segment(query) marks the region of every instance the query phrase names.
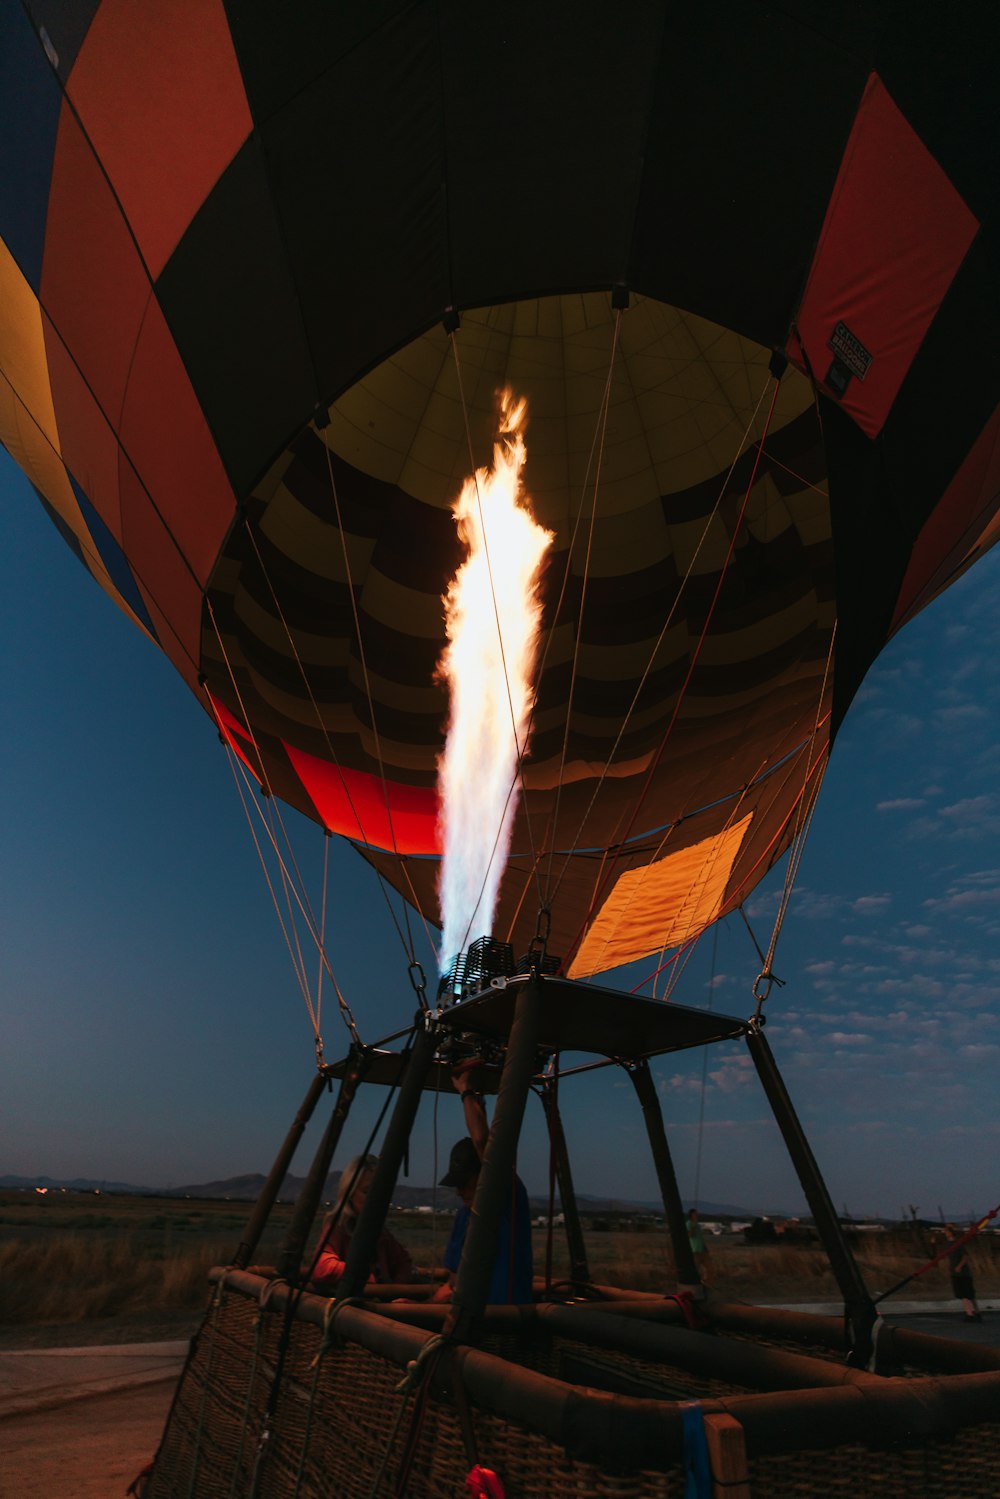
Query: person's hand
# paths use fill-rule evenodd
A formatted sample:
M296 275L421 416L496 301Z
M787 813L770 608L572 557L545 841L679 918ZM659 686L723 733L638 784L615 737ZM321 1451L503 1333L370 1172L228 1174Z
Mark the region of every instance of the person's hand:
M468 1058L459 1062L452 1068L451 1075L452 1084L460 1097L467 1091L481 1093L481 1089L477 1088L474 1074L480 1069L480 1061L476 1058Z

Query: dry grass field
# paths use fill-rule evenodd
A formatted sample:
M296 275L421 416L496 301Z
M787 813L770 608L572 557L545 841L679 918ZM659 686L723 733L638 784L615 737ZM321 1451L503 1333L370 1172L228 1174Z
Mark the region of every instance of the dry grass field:
M181 1337L194 1330L206 1300L206 1270L229 1260L241 1238L250 1207L247 1203L51 1192L44 1196L23 1192L0 1193L0 1346ZM710 1238L714 1291L729 1300L834 1300L837 1291L820 1249L780 1243L749 1246L738 1235ZM592 1280L654 1291L670 1288L674 1277L665 1231L650 1226L643 1232L615 1227L586 1233ZM903 1228L893 1232L858 1234L854 1248L871 1291L883 1291L922 1264L941 1242L923 1230ZM417 1264L430 1267L439 1263L450 1226L448 1215L393 1214L391 1229L409 1248ZM985 1297L1000 1293L1000 1236L991 1235L973 1243L971 1255L978 1292ZM275 1258L292 1210L286 1203L277 1207L254 1259L265 1264ZM939 1266L908 1287L906 1297L934 1299L950 1296L946 1271ZM562 1230L553 1231L552 1279L563 1278L569 1270ZM535 1229L535 1271L544 1273L547 1248L546 1229Z

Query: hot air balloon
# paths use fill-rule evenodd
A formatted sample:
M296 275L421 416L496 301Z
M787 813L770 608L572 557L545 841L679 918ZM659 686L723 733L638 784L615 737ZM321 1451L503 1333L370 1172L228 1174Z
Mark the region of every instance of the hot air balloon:
M525 485L550 546L539 576L540 637L496 912L463 982L486 1000L440 1023L506 1048L509 1097L491 1176L503 1177L537 1057L580 1045L641 1068L652 1051L745 1033L747 1023L674 1010L667 1021L568 986L645 956L677 951L742 902L805 829L835 735L866 672L890 637L996 540L1000 505L997 232L996 16L988 6L918 14L865 4L829 14L809 5L513 5L498 13L440 3L262 6L203 0L151 9L114 0L27 0L0 15L4 93L0 211L0 436L86 568L174 665L258 786L344 838L431 924L439 922L439 765L448 715L443 601L462 555L451 507L464 481L491 453L501 389L527 403ZM149 1492L296 1491L321 1458L260 1457L278 1406L248 1391L263 1442L248 1470L164 1457ZM584 1430L597 1408L538 1385L537 1441L570 1446L574 1463L608 1465L607 1445ZM335 1075L351 1085L370 1069L417 1092L442 1069L441 1035L418 1027L404 1066L355 1052ZM674 1407L631 1431L631 1468L670 1466L689 1440ZM174 1455L186 1447L208 1373L196 1362L174 1414ZM858 1337L873 1308L848 1253L839 1277ZM308 1359L274 1324L269 1357L303 1387ZM346 1307L339 1328L362 1341L349 1381L378 1341L370 1314ZM465 1361L478 1419L497 1402L495 1375ZM423 1358L425 1335L397 1318L388 1358ZM751 1036L773 1104L791 1115L757 1025ZM457 1342L482 1322L478 1279L470 1269ZM670 1217L680 1209L664 1140L652 1127ZM462 1401L442 1407L474 1463ZM837 1255L846 1254L829 1203L816 1199ZM549 986L550 1011L528 1024L522 1013ZM592 1359L577 1384L611 1385ZM428 1015L426 982L410 953L411 978ZM796 1163L821 1192L804 1139ZM388 1167L368 1217L389 1205ZM441 1493L428 1469L408 1492ZM569 1337L562 1310L546 1336ZM364 1288L360 1249L350 1284Z

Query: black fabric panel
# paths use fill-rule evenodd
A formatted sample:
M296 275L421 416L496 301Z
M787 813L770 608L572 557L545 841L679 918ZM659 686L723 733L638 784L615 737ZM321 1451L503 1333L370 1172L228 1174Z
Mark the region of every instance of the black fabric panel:
M996 247L982 233L970 248L908 374L880 439L896 487L905 498L905 539L908 550L1000 402L1000 286L996 272Z
M1000 58L1000 7L992 0L965 0L957 6L921 6L919 17L920 47L913 46L915 25L912 8L907 11L905 24L884 29L876 57L876 67L892 98L980 221L996 221L996 186L1000 176L1000 114L996 101L998 62ZM933 58L934 87L928 87L928 57Z
M323 398L328 402L392 350L440 317L449 299L443 185L445 166L440 101L440 45L433 9L414 7L364 43L272 119L262 131L270 177L293 275L298 288Z
M916 537L1000 401L1000 288L995 271L996 251L982 233L969 251L903 385L877 444L870 442L834 404L824 399L824 423L830 460L830 489L837 576L838 628L834 707L834 733L873 661L888 638L899 591Z
M157 295L237 495L244 498L259 475L313 411L317 397L296 291L288 272L280 228L275 221L259 145L252 137L228 168L190 226L157 282Z
M411 0L295 0L295 4L275 4L273 0L225 0L225 8L253 119L259 127L309 88L331 75L338 63L351 56L374 34L417 8Z
M812 29L807 6L775 10L735 0L709 6L673 7L650 131L630 274L635 289L733 328L766 346L782 345L801 290L868 70L868 60Z
M44 30L58 57L57 75L66 83L93 19L99 7L100 0L27 0L24 6L38 31Z
M601 0L527 1L485 11L460 0L443 5L448 144L448 201L456 301L464 307L569 289L608 287L625 277L651 93L664 25L662 0L640 0L618 13Z

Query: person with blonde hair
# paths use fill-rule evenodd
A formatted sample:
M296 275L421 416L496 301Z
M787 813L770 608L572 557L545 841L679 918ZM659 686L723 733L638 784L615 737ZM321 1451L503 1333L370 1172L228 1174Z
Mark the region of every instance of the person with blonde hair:
M378 1158L373 1155L361 1155L352 1159L342 1170L332 1210L325 1218L310 1283L311 1289L322 1294L334 1294L344 1270L347 1254L357 1219L368 1193ZM405 1284L420 1280L407 1250L384 1226L377 1241L374 1265L368 1283L389 1284Z

